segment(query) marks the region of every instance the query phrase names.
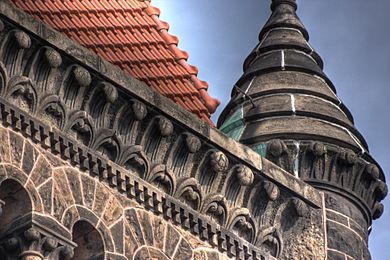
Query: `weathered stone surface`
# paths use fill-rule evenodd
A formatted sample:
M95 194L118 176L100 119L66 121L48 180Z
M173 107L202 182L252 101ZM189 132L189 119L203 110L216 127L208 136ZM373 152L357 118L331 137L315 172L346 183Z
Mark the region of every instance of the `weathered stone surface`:
M49 151L43 149L38 146L39 147L35 147L39 152L39 153L43 154L49 163L54 167L71 166L67 162L63 160L59 160L57 156L53 154Z
M138 245L144 245L146 244L144 238L140 225L135 209L131 209L127 211L126 212L126 219L129 225L129 228L137 242Z
M36 160L39 155L39 154L37 150L34 146L29 143L31 142L26 141L24 147L23 159L22 166L23 171L28 175L29 175L35 164Z
M167 260L172 259L164 255L164 253L157 249L152 247L145 247L143 248L142 248L138 251L137 252L134 258L134 260L151 259L156 259Z
M352 203L348 200L342 197L325 192L325 204L326 208L328 208L338 212L351 218L356 222L363 228L367 228L367 222L363 217L360 210Z
M122 254L124 253L124 247L123 249L125 235L124 234L124 225L123 220L121 220L111 227L110 232L111 232L114 243L115 248L115 252Z
M14 165L20 165L22 161L22 158L24 146L24 138L21 136L11 131L9 131L9 137L11 161L12 161Z
M146 259L150 257L150 250L149 252L148 248L141 248L141 249L137 251L133 259L138 260ZM166 258L162 258L159 254L158 252L154 252L154 254L153 255L161 258L164 260L168 260Z
M197 260L207 260L207 256L206 252L202 251L195 251L194 254L194 258L192 259ZM218 256L218 254L215 255L217 256L213 256L215 257L210 259L219 259Z
M124 245L125 247L125 254L128 259L133 259L133 256L136 249L137 248L143 244L139 244L139 240L137 240L131 229L130 224L126 223L125 224Z
M80 219L87 220L91 225L96 226L99 222L100 219L99 218L96 214L87 208L83 206L76 206Z
M363 229L361 226L352 219L350 219L349 222L349 227L357 233L364 240L367 245L368 242L368 230Z
M23 172L14 166L7 164L3 166L5 167L4 168L7 173L7 177L18 181L23 184L26 183L26 182L28 178Z
M55 219L48 215L33 214L32 216L34 223L37 226L46 228L48 232L52 234L52 236L58 236L56 240L62 241L71 240L71 233L65 228L61 225L58 225L58 223Z
M114 198L116 197L111 196L107 202L105 210L102 219L103 217L104 223L107 225L105 226L110 226L118 220L123 214L123 209L116 199Z
M40 197L42 198L44 211L47 214L52 214L52 203L53 195L52 190L53 192L53 186L52 188L53 183L52 179L50 179L42 185L38 190L39 190Z
M289 210L287 207L284 213L288 215L291 222L283 225L282 226L281 232L285 233L283 237L291 237L291 240L288 239L283 241L284 245L283 251L281 255L281 259L296 259L305 256L305 259L324 259L324 234L321 210L307 212L305 216L301 218L296 218L297 214L293 204Z
M68 183L67 177L63 169L59 168L61 169L57 169L53 170L53 176L54 182L58 191L58 192L62 197L67 205L68 206L73 205L75 202L73 198L73 196L71 196L71 190Z
M334 221L342 224L346 226L349 226L348 219L345 215L339 214L335 212L327 210L326 213L327 218Z
M7 173L3 165L0 165L0 183L7 178Z
M253 83L257 85L262 87L261 91L265 93L269 92L270 90L274 90L274 91L287 89L291 91L292 90L300 90L304 89L308 92L316 92L323 96L327 96L337 102L339 101L336 96L327 85L324 81L319 78L313 77L304 73L300 72L282 71L267 74L262 77L257 77ZM249 94L255 92L259 91L259 89L250 89Z
M34 211L39 213L43 213L43 208L42 201L40 195L36 189L32 181L30 180L25 184L25 188L29 194Z
M105 246L105 250L110 251L108 252L113 252L115 251L114 247L114 243L112 239L112 235L111 234L102 222L100 222L100 224L96 227L100 234L101 234L103 242Z
M306 117L300 116L293 117L295 118L285 117L286 118L280 117L270 118L269 120L257 121L253 123L248 124L241 138L243 142L250 142L254 135L259 135L261 136L266 134L272 136L280 136L286 134L286 129L290 129L288 131L289 136L309 135L314 133L316 135L321 136L324 140L337 139L341 139L351 145L356 145L356 141L346 132L338 127L332 124L323 122L322 120L314 119L310 119ZM265 138L261 141L265 141L268 139ZM310 128L306 127L310 124Z
M152 217L153 232L154 242L154 246L160 249L161 250L163 250L164 244L164 236L166 231L166 227L167 225L165 221L163 221L163 219L159 217Z
M171 225L167 225L167 232L165 242L165 248L164 252L167 256L172 257L178 244L180 240L180 235Z
M110 197L110 195L107 190L107 188L103 185L98 183L96 187L96 189L95 194L99 194L99 196L95 196L95 200L93 204L93 211L101 214L105 212L104 211L106 204L108 201Z
M8 134L8 130L7 130L4 128L0 128L0 143L2 144L0 147L0 158L1 162L5 163L6 162L10 162L10 151Z
M114 253L106 253L106 259L111 260L127 260L129 259L124 256L118 255Z
M346 258L345 254L343 254L339 252L331 250L328 250L327 253L328 259L337 260L345 260Z
M214 251L215 252L211 251L207 251L206 256L207 254L207 259L220 259L220 257L219 253Z
M193 255L192 249L189 243L183 239L180 242L180 243L177 248L177 250L175 254L172 259L191 259Z
M74 224L80 217L78 212L76 206L72 206L65 211L63 216L62 217L62 222L64 226L65 227L70 230L71 230Z
M153 229L156 229L152 225L150 217L148 213L143 211L138 211L138 215L141 227L142 227L143 233L145 239L146 245L150 246L154 246L155 243L154 242ZM162 239L157 237L156 239Z
M84 204L83 201L82 191L80 179L80 173L75 170L71 168L64 168L64 170L66 174L69 185L69 187L71 191L71 193L76 204L82 205Z
M91 209L93 208L93 204L95 199L95 192L96 180L93 179L88 176L81 174L80 176L82 184L83 190L83 194L84 202L85 206L86 206Z
M71 204L68 204L66 201L66 197L70 196L69 195L69 194L64 197L59 188L58 187L57 183L53 183L53 216L59 221L61 221L61 219L65 211Z
M39 157L30 175L31 176L30 178L34 183L37 187L38 186L47 180L52 177L52 168L51 166L43 156L39 156Z
M361 238L356 235L352 230L347 227L331 221L327 221L328 244L329 248L335 249L341 252L345 252L346 254L355 258L356 259L363 259L363 251L366 246L363 242Z

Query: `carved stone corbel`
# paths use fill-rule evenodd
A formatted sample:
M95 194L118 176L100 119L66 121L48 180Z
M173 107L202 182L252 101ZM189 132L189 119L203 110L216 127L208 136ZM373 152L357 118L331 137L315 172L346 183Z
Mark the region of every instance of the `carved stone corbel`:
M254 175L251 169L248 167L244 165L240 165L237 169L237 178L241 186L251 186L254 181Z
M73 248L67 245L62 245L56 238L49 236L43 234L34 228L31 228L26 231L8 238L1 243L2 250L6 260L16 259L27 260L47 260L70 259L73 257Z
M228 159L224 153L220 151L214 151L210 156L210 163L213 170L217 173L225 172L228 168L229 164L229 160Z

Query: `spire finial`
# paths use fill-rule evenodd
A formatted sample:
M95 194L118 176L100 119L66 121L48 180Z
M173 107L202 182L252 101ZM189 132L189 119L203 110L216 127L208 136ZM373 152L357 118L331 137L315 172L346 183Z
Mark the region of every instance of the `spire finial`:
M304 26L298 17L296 13L297 8L297 4L296 0L272 0L271 8L272 14L268 21L260 33L260 41L264 35L272 29L285 27L300 30L307 41L310 37Z
M290 5L294 7L295 11L297 10L297 5L296 0L272 0L271 9L273 12L276 8L276 7L282 4L286 4Z

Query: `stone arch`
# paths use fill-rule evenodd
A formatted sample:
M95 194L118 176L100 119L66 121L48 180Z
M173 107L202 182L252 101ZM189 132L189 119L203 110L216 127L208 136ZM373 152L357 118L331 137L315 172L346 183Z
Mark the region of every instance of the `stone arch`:
M43 213L43 203L41 195L38 190L36 185L31 177L22 169L17 165L23 160L19 159L12 162L0 163L0 184L5 181L14 181L18 183L23 186L28 195L31 202L32 208L34 212ZM35 163L36 156L33 156L25 152L24 157L30 157L32 160L31 164ZM0 153L0 162L2 158L1 150ZM23 145L19 145L21 146L17 149L22 149ZM29 159L25 159L22 161L26 161ZM32 168L32 164L28 167ZM29 147L24 150L30 149ZM21 167L25 168L25 165ZM27 148L27 141L26 146ZM1 136L0 139L1 142Z
M171 260L172 258L163 253L161 250L155 247L147 246L141 246L143 247L138 248L135 253L133 259L134 260L152 259L167 260Z
M74 250L74 255L73 259L98 260L104 260L105 252L103 240L99 232L92 224L85 220L79 220L73 225L72 232L72 237L73 241L78 245Z
M126 238L125 243L125 254L127 258L133 260L148 259L152 259L171 260L169 259L182 260L193 259L193 248L190 243L173 225L166 221L160 216L156 216L152 213L138 208L129 208L125 210L125 234Z
M74 233L74 228L77 222L86 222L94 228L98 233L102 241L104 249L104 252L115 252L114 246L114 242L110 231L104 223L102 218L98 216L91 210L86 207L81 205L76 204L66 209L62 217L62 224L72 233Z
M4 202L2 209L2 215L0 218L0 234L3 235L7 233L11 227L13 223L20 221L22 219L31 218L32 210L32 203L28 193L24 187L17 181L12 179L7 179L1 183L0 188L0 200Z

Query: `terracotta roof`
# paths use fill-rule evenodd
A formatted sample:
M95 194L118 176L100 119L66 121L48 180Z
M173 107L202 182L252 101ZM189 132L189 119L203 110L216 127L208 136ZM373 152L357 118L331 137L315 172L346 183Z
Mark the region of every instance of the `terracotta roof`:
M211 124L210 116L219 104L219 100L211 98L207 92L208 84L197 77L198 69L187 63L188 54L178 48L178 38L168 33L169 24L159 19L160 10L150 5L150 2L141 0L64 0L12 0L16 6L36 17L55 29L64 33L72 39L92 50L105 59L116 65L136 78L146 83L160 93L172 99L178 104Z

